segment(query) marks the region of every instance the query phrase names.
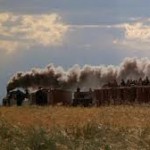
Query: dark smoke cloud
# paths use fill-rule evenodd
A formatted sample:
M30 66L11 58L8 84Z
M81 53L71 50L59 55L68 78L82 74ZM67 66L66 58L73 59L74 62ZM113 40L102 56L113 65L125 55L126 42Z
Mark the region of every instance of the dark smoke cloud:
M106 83L115 79L119 81L122 79L126 80L129 79L138 79L141 77L143 78L147 76L150 76L150 60L147 58L140 58L142 59L134 58L125 58L121 64L117 66L111 66L113 65L106 66L102 65L98 66L84 65L86 66L81 67L78 65L76 65L71 68L67 70L65 70L61 67L56 67L52 64L43 69L32 69L31 71L27 72L19 72L14 75L10 80L8 83L7 88L9 90L13 89L17 87L30 88L36 88L40 86L44 87L61 88L76 88L77 86L89 88L89 87L96 88L100 87L101 86Z

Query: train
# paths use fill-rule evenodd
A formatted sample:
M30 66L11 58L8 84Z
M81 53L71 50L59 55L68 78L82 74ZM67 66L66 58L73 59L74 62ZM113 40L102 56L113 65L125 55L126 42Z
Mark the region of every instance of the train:
M127 86L107 87L102 87L98 89L90 89L86 91L81 91L80 87L79 89L78 87L76 91L60 89L46 89L42 88L37 90L37 91L24 94L24 99L28 99L28 104L31 105L50 105L54 106L55 105L76 106L81 106L86 107L95 106L100 107L98 106L110 105L131 104L141 104L143 103L150 104L150 85L137 85L135 86ZM15 105L15 101L16 95L14 90L13 95L9 101L10 104L8 104L8 99L10 98L6 98L2 101L6 100L3 103L4 106L10 105ZM26 100L24 100L22 104L24 104ZM17 100L16 103L17 105Z

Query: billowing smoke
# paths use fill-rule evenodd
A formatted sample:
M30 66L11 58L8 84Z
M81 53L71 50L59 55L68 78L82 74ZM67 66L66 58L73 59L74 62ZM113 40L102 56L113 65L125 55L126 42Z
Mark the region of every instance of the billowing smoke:
M134 58L125 58L121 64L117 66L113 66L113 65L106 66L102 65L98 66L84 65L86 66L81 67L78 65L76 65L71 68L67 70L65 70L61 67L60 66L56 67L52 64L43 69L32 69L31 71L27 72L19 72L14 75L10 80L7 86L8 91L17 87L30 88L36 88L40 86L43 87L59 88L63 88L67 89L71 88L73 89L79 86L83 88L97 88L108 82L110 82L116 79L119 83L121 79L127 80L128 79L134 79L145 78L146 76L150 76L150 60L147 58L140 58L142 59Z

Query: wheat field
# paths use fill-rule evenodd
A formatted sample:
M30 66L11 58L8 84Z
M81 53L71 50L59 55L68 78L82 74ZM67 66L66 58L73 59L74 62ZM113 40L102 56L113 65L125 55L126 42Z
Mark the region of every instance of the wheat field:
M112 149L117 150L124 149L135 150L140 149L150 150L150 108L148 105L138 106L126 106L105 106L97 108L95 107L90 108L74 107L50 106L42 107L34 106L12 107L0 107L0 146L2 150L9 149L17 149L26 150L30 149L41 150L52 150L62 149L85 150Z

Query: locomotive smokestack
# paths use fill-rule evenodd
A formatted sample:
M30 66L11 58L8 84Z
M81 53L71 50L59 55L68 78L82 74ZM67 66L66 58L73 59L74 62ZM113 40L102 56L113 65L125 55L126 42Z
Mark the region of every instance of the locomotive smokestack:
M147 58L140 58L142 59L134 58L125 58L121 64L117 66L113 66L113 65L106 66L102 65L98 66L84 65L86 66L81 67L78 65L76 65L71 68L67 70L65 70L61 67L56 67L52 64L43 69L32 69L31 71L27 72L21 72L17 73L12 77L8 83L7 88L8 91L17 87L30 88L30 87L35 88L40 86L45 87L51 87L55 88L59 87L64 88L71 88L79 86L82 87L88 87L86 88L92 87L94 88L99 87L104 84L110 81L116 80L119 81L122 79L138 79L141 77L143 78L150 75L150 60Z

